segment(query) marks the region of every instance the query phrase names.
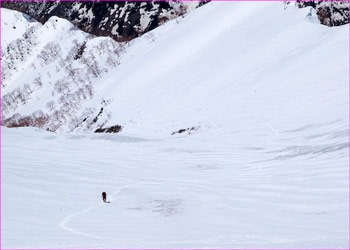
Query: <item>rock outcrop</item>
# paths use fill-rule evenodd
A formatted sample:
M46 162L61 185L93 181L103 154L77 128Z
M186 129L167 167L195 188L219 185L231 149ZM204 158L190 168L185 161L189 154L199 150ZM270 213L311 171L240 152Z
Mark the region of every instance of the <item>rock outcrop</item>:
M71 22L82 30L97 36L108 36L117 41L128 41L145 33L157 27L167 21L180 16L208 2L209 1L193 1L189 2L171 1L98 1L88 2L90 1L75 1L73 2L67 1L1 1L1 7L19 11L28 15L44 24L51 16L57 16L66 19Z
M349 1L297 1L297 6L301 8L309 6L314 8L321 23L322 24L329 26L338 26L343 25L349 23Z

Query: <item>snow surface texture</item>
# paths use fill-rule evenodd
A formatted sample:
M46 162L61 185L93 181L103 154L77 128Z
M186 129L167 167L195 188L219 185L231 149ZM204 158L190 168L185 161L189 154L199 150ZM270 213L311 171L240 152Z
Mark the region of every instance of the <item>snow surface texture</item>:
M208 7L204 6L190 14L185 18L180 17L137 39L128 44L118 43L109 38L94 38L78 30L66 20L53 17L44 25L34 30L30 37L14 41L2 55L2 124L7 126L28 125L41 127L54 131L93 131L101 127L120 125L130 131L151 130L155 133L169 134L185 127L178 127L178 121L189 120L184 126L199 126L199 122L206 123L201 127L221 125L222 114L227 117L228 111L242 105L242 95L248 95L253 102L266 102L270 105L270 92L266 91L266 85L277 89L273 94L283 101L277 107L284 113L283 104L289 100L295 101L294 93L285 92L282 96L278 89L292 88L297 92L296 84L310 85L309 81L314 84L310 89L319 88L320 84L333 85L335 80L341 78L338 84L347 82L347 45L348 25L330 29L310 22L315 20L307 8L301 10L293 8L284 9L281 3L268 4L260 3L243 4L229 3L222 5L213 3ZM250 20L262 10L270 15L262 20ZM230 13L235 13L235 19L231 18ZM306 92L303 98L309 98ZM221 12L229 17L222 17ZM227 7L227 11L221 10Z
M284 8L281 3L227 2L216 2L205 5L183 18L169 22L146 35L137 39L127 47L120 57L120 65L110 69L100 77L93 78L95 93L89 103L99 111L101 99L112 100L103 110L112 114L105 126L120 124L125 126L120 134L78 134L61 135L30 128L11 129L2 127L1 248L328 248L349 248L349 98L349 26L327 27L308 21L308 9ZM30 102L22 108L29 113L42 106L31 107ZM20 81L12 80L5 89L20 86ZM33 93L32 99L51 98L43 94ZM101 194L107 192L108 204L102 203ZM103 38L89 39L91 46Z

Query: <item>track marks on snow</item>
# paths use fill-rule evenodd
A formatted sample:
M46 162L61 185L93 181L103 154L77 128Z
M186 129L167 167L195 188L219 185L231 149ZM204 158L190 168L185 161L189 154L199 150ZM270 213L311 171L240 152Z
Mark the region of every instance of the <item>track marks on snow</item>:
M85 233L74 229L68 226L67 225L68 222L73 218L80 215L84 214L100 207L104 205L104 203L102 202L97 205L92 206L81 211L74 213L71 214L65 217L59 225L62 229L66 230L75 234L92 238L101 239L107 239L106 237L98 236L90 234ZM115 191L114 191L112 196L110 196L110 200L113 201L113 195L117 195L118 194L124 190L135 185L126 185L119 188ZM110 238L113 239L115 238Z

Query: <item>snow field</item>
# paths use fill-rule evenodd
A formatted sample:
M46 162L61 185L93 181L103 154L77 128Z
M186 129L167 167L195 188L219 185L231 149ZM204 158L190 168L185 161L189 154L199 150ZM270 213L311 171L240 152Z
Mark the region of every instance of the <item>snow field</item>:
M104 109L113 113L106 126L120 124L125 126L120 134L55 134L31 128L10 129L2 127L1 165L2 169L2 241L2 248L273 248L324 249L349 248L349 85L349 26L330 28L309 21L306 17L309 10L289 8L284 10L281 3L259 2L246 2L238 3L214 2L197 9L183 19L173 20L153 31L155 42L145 36L132 41L120 61L120 65L94 81L95 95L86 105L99 107L101 98L114 101ZM108 204L102 203L101 196L102 191L107 191ZM193 127L194 131L170 135L179 130ZM25 108L30 112L34 111L29 104Z
M290 136L316 136L311 141L319 142L329 137L342 142L347 132L313 135L306 127L294 132L285 131L286 137L279 137L283 144L275 144L268 129L259 132L267 139L265 144L237 144L227 141L204 140L200 137L159 140L142 139L115 135L54 135L29 129L3 129L2 165L2 213L3 247L13 248L208 248L346 248L348 241L348 172L345 167L348 159L347 146L343 143L316 146L287 144ZM107 191L109 204L101 203L101 191ZM325 127L338 127L339 121ZM27 235L19 241L16 235Z

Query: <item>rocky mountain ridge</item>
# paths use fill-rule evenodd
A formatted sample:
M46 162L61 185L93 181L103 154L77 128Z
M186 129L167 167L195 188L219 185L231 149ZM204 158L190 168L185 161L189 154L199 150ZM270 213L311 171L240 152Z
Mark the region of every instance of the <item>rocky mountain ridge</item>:
M189 12L194 9L203 5L211 1L192 1L188 2L176 1L97 1L95 2L83 1L2 1L0 6L10 9L16 10L26 14L37 20L43 24L52 16L57 16L66 19L82 30L91 34L98 36L108 36L119 42L131 40L157 27L167 21L176 18ZM321 24L329 26L337 26L349 23L349 1L297 1L296 4L299 8L310 7L314 8ZM285 2L290 4L290 1Z
M349 1L297 1L297 6L301 8L308 7L313 7L316 11L316 13L320 21L320 23L329 26L338 26L343 25L349 23Z
M189 2L173 1L95 1L91 2L87 1L26 1L22 2L18 1L1 1L1 7L19 11L30 16L43 24L52 16L56 16L66 19L82 30L91 34L98 36L108 36L119 42L128 41L141 35L157 27L167 21L180 16L208 2L209 1L193 1Z

